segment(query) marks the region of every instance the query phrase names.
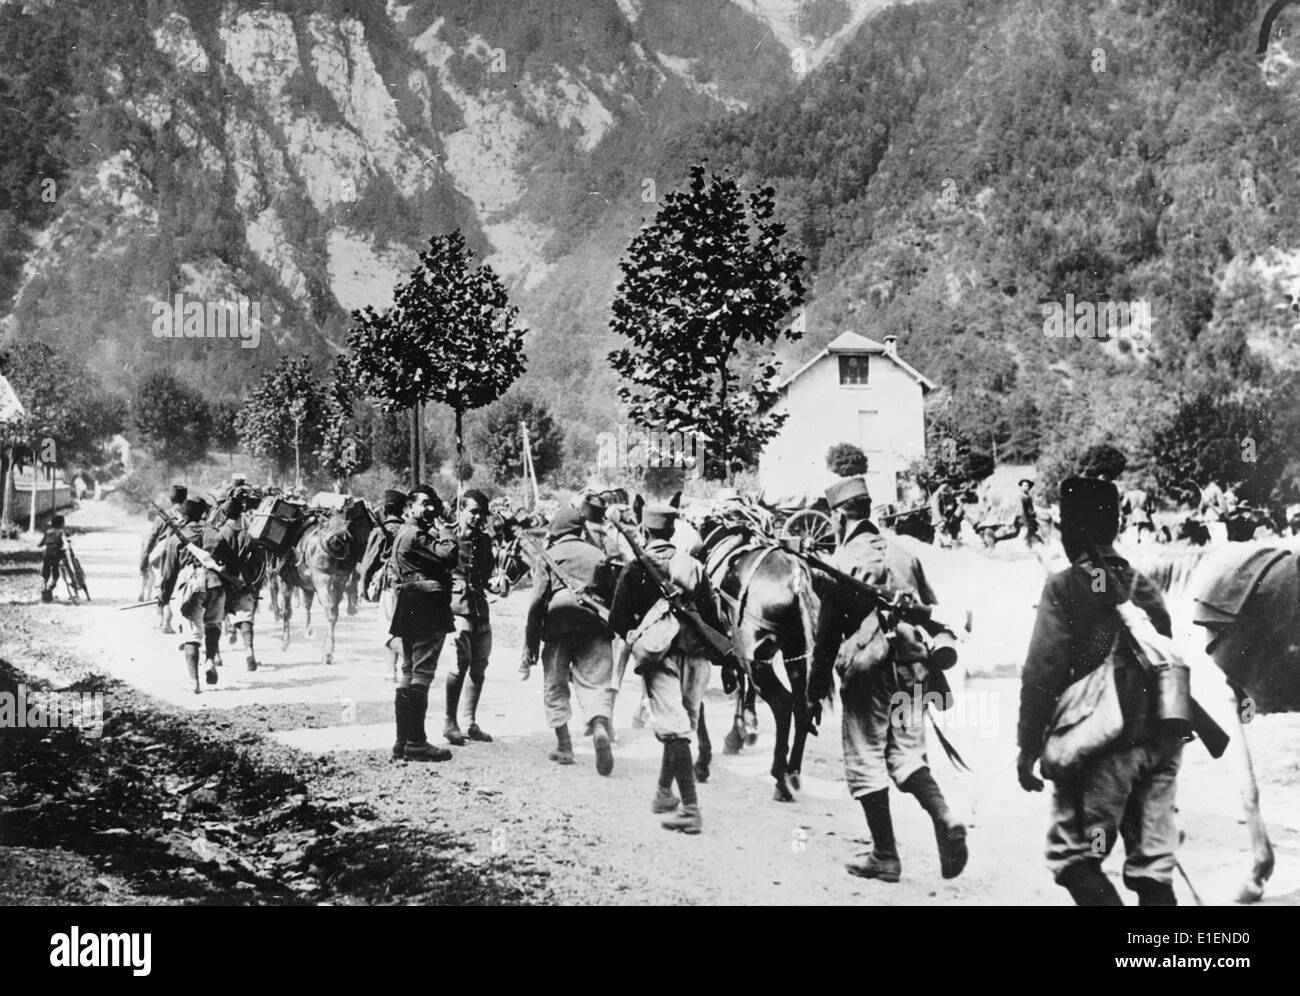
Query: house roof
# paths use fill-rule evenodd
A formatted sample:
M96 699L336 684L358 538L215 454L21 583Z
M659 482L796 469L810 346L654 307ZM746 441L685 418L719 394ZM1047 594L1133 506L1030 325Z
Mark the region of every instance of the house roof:
M9 424L15 424L25 416L25 411L16 394L5 377L0 374L0 425Z
M778 390L782 390L822 359L831 355L861 355L878 354L887 356L905 372L921 384L924 391L934 390L937 385L900 357L895 350L881 343L851 331L845 331L838 336L822 350L777 384Z

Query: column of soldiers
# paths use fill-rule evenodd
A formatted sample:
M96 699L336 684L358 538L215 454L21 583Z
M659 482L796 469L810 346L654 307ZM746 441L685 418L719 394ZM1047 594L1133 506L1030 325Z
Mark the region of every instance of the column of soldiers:
M452 525L434 488L422 484L409 494L386 492L383 519L372 538L363 580L381 603L385 643L397 663L394 759L443 762L452 752L429 742L424 725L442 647L452 637L456 660L445 681L444 738L454 746L493 739L478 725L478 710L493 639L486 593L493 563L486 495L466 491ZM556 737L548 758L559 766L576 764L572 740L573 698L603 777L614 770L613 707L628 649L662 597L656 582L604 521L604 502L591 494L557 512L549 525L527 615L522 675L542 661L544 714ZM828 695L833 671L840 677L845 769L850 794L860 803L871 838L870 850L845 866L851 874L884 882L899 882L902 865L888 798L891 785L916 799L932 821L943 878L959 876L968 862L967 829L952 813L928 765L922 709L892 709L899 692L951 699L942 671L886 651L886 664L863 657L872 614L867 603L842 598L823 606L814 648L810 696ZM1157 721L1154 679L1132 664L1118 678L1124 715L1124 735L1067 780L1056 780L1047 853L1055 878L1079 904L1120 904L1119 896L1100 866L1119 838L1126 843L1125 883L1145 906L1174 903L1174 791L1183 741L1167 734ZM1027 792L1044 788L1035 770L1058 701L1068 685L1098 667L1116 645L1118 603L1131 599L1168 636L1170 620L1157 590L1114 551L1120 496L1111 483L1071 477L1061 487L1061 535L1069 566L1047 578L1022 678L1017 777ZM221 526L204 523L209 507L179 486L172 492L171 529L161 521L142 550L142 572L154 547L161 544L160 614L176 591L188 626L182 645L189 677L198 692L201 650L207 684L216 684L221 618L228 612L244 642L248 670L256 670L252 623L264 567L241 522L246 506L239 489L230 490ZM667 829L698 835L702 823L691 748L711 665L689 627L680 627L664 652L649 660L631 654L643 682L662 759L651 807ZM839 535L834 567L922 606L938 603L918 558L871 522L871 498L861 477L838 482L826 492ZM715 629L724 628L698 551L673 546L678 509L651 505L641 515L646 554ZM1097 586L1100 569L1120 584Z

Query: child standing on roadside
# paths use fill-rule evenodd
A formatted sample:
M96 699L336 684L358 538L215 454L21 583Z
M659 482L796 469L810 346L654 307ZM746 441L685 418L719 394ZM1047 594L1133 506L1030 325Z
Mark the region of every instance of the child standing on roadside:
M53 602L53 591L58 580L64 547L64 533L65 517L56 513L51 520L50 527L45 531L42 539L38 545L44 549L42 564L42 602Z

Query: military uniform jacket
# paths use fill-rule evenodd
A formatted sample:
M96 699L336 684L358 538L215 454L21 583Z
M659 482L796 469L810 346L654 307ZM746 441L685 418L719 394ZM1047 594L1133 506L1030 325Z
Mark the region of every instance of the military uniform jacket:
M1116 576L1122 591L1118 591L1087 556L1047 579L1038 604L1036 620L1022 676L1021 700L1017 736L1020 749L1037 757L1041 753L1045 735L1058 699L1067 687L1101 665L1109 655L1122 623L1115 606L1123 601L1131 588L1133 603L1147 612L1156 630L1167 637L1171 634L1170 616L1156 587L1108 546L1097 551L1108 569ZM1120 743L1126 746L1146 742L1159 726L1152 721L1157 682L1140 667L1130 653L1121 649L1120 659L1125 665L1116 670L1116 686L1125 723Z
M854 523L837 549L831 563L841 571L870 584L907 592L921 605L934 605L938 601L919 561L905 546L881 533L873 523L863 520ZM819 620L814 652L812 686L818 690L817 696L831 687L830 674L845 639L857 633L873 608L870 598L841 586L833 599L825 599ZM950 690L942 672L929 672L923 676L927 691L935 691L946 698Z
M236 596L255 594L260 587L265 573L265 555L262 549L252 543L247 529L236 519L229 519L217 530L205 529L205 544L208 540L207 532L217 532L216 540L222 541L230 552L230 562L222 562L227 574L238 580L237 586L226 580L227 593Z
M170 533L164 543L160 565L159 604L169 603L179 581L182 587L182 601L199 592L223 587L223 580L219 574L201 567L193 557L189 555L176 535ZM236 559L235 553L217 531L208 529L200 522L190 522L179 527L181 535L189 542L209 553L218 564L227 569Z
M534 584L526 623L525 642L530 654L536 655L541 640L551 641L564 634L577 633L596 635L609 635L605 623L590 609L582 605L565 583L556 578L548 566L540 565ZM608 608L613 595L608 583L610 575L606 568L607 559L602 549L580 537L568 534L555 539L547 552L569 584L576 586L594 601Z
M391 547L397 532L404 525L401 519L392 515L387 515L377 529L372 530L367 539L367 546L361 560L361 584L363 593L369 593L376 575L382 575L377 589L381 591L389 587L393 580L388 576L387 566L391 557Z
M665 540L653 540L644 546L645 553L684 593L704 622L719 632L725 632L707 575L698 561L679 553L672 543ZM620 575L610 612L610 629L622 638L639 625L649 611L662 597L661 589L648 574L639 559L635 559ZM675 641L675 648L680 652L699 655L704 654L704 645L689 623L682 622L680 632Z
M486 593L495 564L491 536L484 531L472 529L458 528L456 538L458 557L453 577L452 611L454 615L486 620L489 614L489 610Z
M397 586L397 599L390 630L391 635L401 637L420 637L439 632L450 632L453 627L451 608L452 572L457 564L458 551L455 540L445 531L435 538L414 524L404 524L395 535L389 561L389 571Z

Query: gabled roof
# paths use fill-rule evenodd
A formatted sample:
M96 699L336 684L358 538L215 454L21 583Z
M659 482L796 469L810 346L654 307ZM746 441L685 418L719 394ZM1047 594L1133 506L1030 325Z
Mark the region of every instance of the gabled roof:
M779 390L784 390L792 382L825 357L832 355L864 355L875 354L887 356L903 370L920 384L925 392L935 389L937 385L904 360L898 356L896 351L881 343L851 331L845 331L838 336L822 350L777 384Z
M0 374L0 425L17 423L26 415L25 411L16 394L5 377Z

